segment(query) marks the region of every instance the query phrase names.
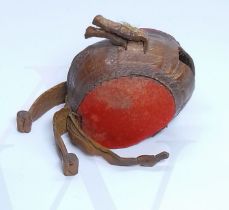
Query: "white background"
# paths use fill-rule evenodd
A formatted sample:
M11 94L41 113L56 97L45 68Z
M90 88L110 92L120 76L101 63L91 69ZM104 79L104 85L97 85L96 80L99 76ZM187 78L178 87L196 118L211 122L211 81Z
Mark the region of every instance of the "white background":
M229 138L228 129L229 107L228 92L229 64L229 0L194 0L190 1L172 0L151 1L143 0L139 1L123 0L108 1L102 0L95 1L51 0L6 0L0 0L0 125L0 210L74 210L183 210L224 210L229 209L228 197L229 193ZM173 35L192 56L195 62L196 70L196 88L193 96L185 108L176 119L171 122L168 127L156 136L130 148L116 151L121 155L128 156L134 156L144 153L152 154L164 150L170 151L171 157L153 168L111 166L100 158L87 156L78 149L72 146L65 135L65 140L70 152L76 153L80 160L79 175L72 177L65 177L62 173L60 161L56 151L52 130L52 114L61 107L53 109L33 124L32 132L28 134L21 134L16 131L15 115L18 110L27 109L38 95L55 84L65 80L69 67L74 56L90 44L100 39L84 39L85 28L90 25L93 18L96 14L101 14L106 17L118 21L126 21L138 27L149 27L159 29Z

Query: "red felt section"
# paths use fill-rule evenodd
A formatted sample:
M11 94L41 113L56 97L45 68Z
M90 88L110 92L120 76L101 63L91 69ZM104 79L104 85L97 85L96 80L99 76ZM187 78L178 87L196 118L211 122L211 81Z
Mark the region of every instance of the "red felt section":
M142 140L153 135L166 126L173 116L175 112L175 106L174 99L169 90L164 86L155 80L143 77L122 77L120 78L104 82L86 95L77 112L82 116L82 128L89 136L99 143L109 148L121 148L130 146L137 143Z

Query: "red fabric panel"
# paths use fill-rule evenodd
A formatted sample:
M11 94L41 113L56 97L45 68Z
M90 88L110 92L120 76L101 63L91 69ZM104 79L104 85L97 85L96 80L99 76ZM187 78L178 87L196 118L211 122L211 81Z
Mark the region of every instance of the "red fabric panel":
M122 77L120 78L104 82L86 95L77 112L82 116L82 128L89 136L99 143L109 148L121 148L130 146L139 142L144 139L153 135L166 126L173 117L175 112L175 104L174 99L169 90L165 86L154 80L143 77Z

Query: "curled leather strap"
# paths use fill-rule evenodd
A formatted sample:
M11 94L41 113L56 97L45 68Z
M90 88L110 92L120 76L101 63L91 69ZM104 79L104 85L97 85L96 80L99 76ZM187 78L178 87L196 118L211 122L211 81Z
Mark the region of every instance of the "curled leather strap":
M70 110L67 107L63 108L54 114L53 121L53 127L54 135L57 147L60 152L60 154L62 161L63 165L63 169L64 175L69 176L70 176L74 175L78 173L78 167L79 163L78 159L76 155L72 153L68 153L67 149L61 136L65 133L67 132L66 125L67 118L69 111Z
M125 48L127 47L127 42L130 41L143 42L144 49L144 53L147 51L148 47L148 41L147 36L145 36L145 31L135 27L134 27L129 24L125 23L123 24L109 20L100 15L98 15L93 19L92 24L101 28L97 28L89 26L86 31L85 36L85 38L96 37L106 38L110 40L112 44L122 46Z
M153 166L160 161L169 157L169 154L165 151L160 153L156 155L142 155L135 158L131 158L121 157L107 148L99 144L85 134L83 130L81 129L79 117L74 113L72 112L68 114L67 125L67 129L70 137L74 144L78 146L87 153L91 155L95 155L103 157L106 161L113 165L126 166L136 165L147 166Z
M17 127L18 131L24 133L28 133L31 131L32 123L53 107L63 103L65 102L65 98L67 94L67 91L66 82L62 82L46 91L37 98L28 111L24 111L24 110L18 112L17 115Z

